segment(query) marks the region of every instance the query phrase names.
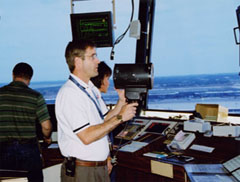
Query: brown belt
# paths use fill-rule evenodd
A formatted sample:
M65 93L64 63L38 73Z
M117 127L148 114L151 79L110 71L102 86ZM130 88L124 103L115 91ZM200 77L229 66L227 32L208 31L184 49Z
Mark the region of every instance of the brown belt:
M85 161L77 159L76 160L76 165L79 166L94 167L101 166L105 166L107 164L107 160L103 161Z

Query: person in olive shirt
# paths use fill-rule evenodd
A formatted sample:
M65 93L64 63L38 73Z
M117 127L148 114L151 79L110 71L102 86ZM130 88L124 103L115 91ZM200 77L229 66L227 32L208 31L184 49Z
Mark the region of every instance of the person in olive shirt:
M40 93L28 87L33 74L33 69L28 63L18 63L13 70L13 81L9 84L0 88L0 169L18 170L27 171L27 175L28 181L43 181L42 164L36 132L36 122L40 122L45 142L49 144L51 143L51 131L52 127L49 118L50 118L44 98Z

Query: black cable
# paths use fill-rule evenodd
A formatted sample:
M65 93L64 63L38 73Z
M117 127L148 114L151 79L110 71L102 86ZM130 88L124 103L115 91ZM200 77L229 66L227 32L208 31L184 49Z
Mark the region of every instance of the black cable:
M121 137L120 140L119 144L118 142L118 147L114 155L112 156L116 157L118 152L121 147L122 141L124 137ZM129 124L129 122L125 122L124 125L125 125L123 129L121 130L124 131L127 129L127 128Z
M240 44L239 46L239 68L240 66ZM240 77L240 73L239 71L239 75ZM239 35L239 37L240 37L240 36Z
M134 10L134 0L131 0L132 7L132 11L130 21L128 26L124 33L119 36L115 41L111 50L110 56L110 60L114 60L114 54L115 52L114 51L115 45L119 43L125 36L129 29L132 21L133 20Z
M237 37L235 32L234 32L236 44L239 46L239 67L240 65L240 27L238 27L234 28L239 30L239 42L237 42ZM239 75L240 77L240 73L239 71Z
M115 160L115 164L113 165L117 165L117 155L119 151L119 150L122 146L122 142L124 137L121 137L119 142L118 145L118 146L114 154L113 155L113 159ZM123 129L120 131L126 131L126 130L129 125L131 121L132 120L125 122L124 125L125 125ZM134 139L133 140L134 137L127 142L127 143L131 143Z

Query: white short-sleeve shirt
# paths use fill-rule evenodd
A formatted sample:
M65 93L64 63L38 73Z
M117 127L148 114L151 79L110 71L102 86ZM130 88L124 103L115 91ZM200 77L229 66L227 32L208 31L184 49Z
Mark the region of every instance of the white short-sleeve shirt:
M102 98L100 90L96 87L92 87L94 88L92 89L98 100L101 108L102 109L102 113L105 117L106 116L109 110L108 109L103 99Z
M75 157L82 160L95 161L102 161L106 159L109 153L109 149L107 135L100 139L88 145L83 144L79 137L78 138L77 133L83 130L92 125L95 125L103 123L103 120L100 115L96 106L86 93L81 90L77 85L70 80L68 80L61 88L58 93L56 98L55 109L57 119L58 123L58 142L62 155L66 157ZM98 96L96 90L98 90L91 81L87 84L72 74L71 75L80 85L84 87L91 97L95 99L95 100L104 115L106 111L100 103L101 101L101 96L102 95Z

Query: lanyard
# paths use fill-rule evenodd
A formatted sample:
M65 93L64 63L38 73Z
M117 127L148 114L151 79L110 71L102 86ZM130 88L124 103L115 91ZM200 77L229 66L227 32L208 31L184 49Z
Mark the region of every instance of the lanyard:
M104 117L97 103L96 102L89 94L81 84L80 84L70 75L69 79L77 86L92 100L96 107L101 118L104 119ZM97 99L94 93L93 93L96 99L97 101Z

